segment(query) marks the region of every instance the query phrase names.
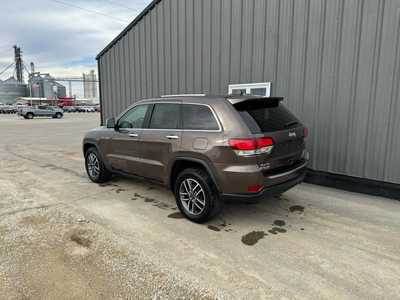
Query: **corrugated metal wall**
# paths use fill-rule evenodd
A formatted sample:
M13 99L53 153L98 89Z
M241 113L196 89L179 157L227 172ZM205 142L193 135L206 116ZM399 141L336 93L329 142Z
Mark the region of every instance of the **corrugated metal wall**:
M312 154L312 169L391 182L400 183L400 49L400 0L163 0L144 16L140 22L99 58L104 117L114 116L137 99L165 94L188 93L227 94L228 83L272 82L272 95L285 96L287 104L310 129L309 148Z

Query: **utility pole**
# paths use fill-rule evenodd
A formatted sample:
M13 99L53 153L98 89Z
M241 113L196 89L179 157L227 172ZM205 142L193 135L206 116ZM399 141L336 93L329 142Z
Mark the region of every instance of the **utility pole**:
M69 89L69 97L72 97L72 81L68 81Z
M16 78L19 83L23 83L23 71L22 67L23 67L22 57L22 53L20 48L15 45L13 46L14 50L15 62Z

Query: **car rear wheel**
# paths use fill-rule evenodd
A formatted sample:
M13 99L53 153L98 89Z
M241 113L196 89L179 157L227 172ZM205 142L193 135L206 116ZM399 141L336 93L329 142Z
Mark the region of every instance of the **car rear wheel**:
M174 192L178 208L191 221L198 223L206 222L222 211L223 203L215 187L215 185L210 176L204 170L191 168L184 170L179 174L174 187Z
M55 117L58 119L62 118L63 115L61 113L57 113L56 112Z
M31 113L27 113L26 116L27 119L33 119L34 117L35 116Z
M102 161L100 156L96 148L92 147L92 148L88 149L85 154L85 165L88 176L90 180L96 183L103 183L110 180L113 174L109 171L107 169Z

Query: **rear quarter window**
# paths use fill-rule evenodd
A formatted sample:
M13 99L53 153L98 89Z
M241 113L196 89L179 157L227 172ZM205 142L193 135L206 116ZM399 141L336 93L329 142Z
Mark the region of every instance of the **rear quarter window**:
M189 130L219 130L218 124L211 110L208 106L203 105L183 104L182 109L183 128Z
M299 122L297 118L288 110L280 103L275 103L269 104L265 102L259 100L256 102L240 103L234 106L252 133L257 133L277 131L281 130L288 129L298 126Z

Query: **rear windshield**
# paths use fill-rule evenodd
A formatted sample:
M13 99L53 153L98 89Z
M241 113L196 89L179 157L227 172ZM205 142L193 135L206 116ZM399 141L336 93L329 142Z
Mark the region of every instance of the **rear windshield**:
M236 104L235 107L246 124L252 133L258 133L276 131L292 128L298 126L299 122L294 115L287 110L283 105L276 101L277 102L268 103L265 101L256 100L258 101L247 101Z

